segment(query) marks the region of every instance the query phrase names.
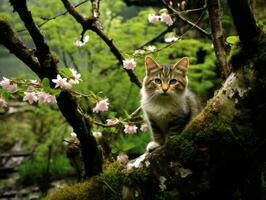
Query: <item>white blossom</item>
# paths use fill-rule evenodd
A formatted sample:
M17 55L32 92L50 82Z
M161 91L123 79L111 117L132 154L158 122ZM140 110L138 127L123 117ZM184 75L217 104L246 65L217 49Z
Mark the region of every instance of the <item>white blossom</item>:
M93 112L97 113L101 112L108 111L109 106L108 99L103 99L105 100L101 100L97 102L95 107L93 108Z
M72 73L72 75L69 81L70 84L78 84L81 80L82 82L81 78L81 74L76 71L75 69L71 68L70 70Z
M56 79L52 79L52 83L53 81L56 85L55 84L55 88L59 88L57 87L64 89L69 89L73 86L71 84L67 82L67 78L62 78L61 75L58 74Z
M149 24L150 23L154 24L159 21L160 17L154 14L149 14L148 17Z
M89 40L89 36L87 35L85 36L84 37L82 42L80 39L75 41L74 44L76 46L80 47L85 45Z
M132 70L136 67L136 62L132 57L131 59L123 60L123 66L125 69Z

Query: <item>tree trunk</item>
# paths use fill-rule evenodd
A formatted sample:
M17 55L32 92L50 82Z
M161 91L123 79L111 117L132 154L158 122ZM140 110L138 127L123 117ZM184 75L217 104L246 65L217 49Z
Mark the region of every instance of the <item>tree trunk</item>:
M145 185L145 182L139 180L129 184L125 183L124 195L123 199L135 199L134 195L137 191L143 199L152 199L160 197L162 199L213 199L217 200L222 199L261 199L261 179L262 167L265 160L265 150L266 139L263 133L266 115L266 99L265 95L266 89L266 70L264 66L266 65L266 40L265 35L258 28L250 11L247 0L243 1L239 8L239 2L228 0L229 5L241 40L242 48L237 49L231 59L233 70L226 80L224 84L210 101L200 114L194 118L182 133L171 138L165 147L157 150L146 158L151 163L148 168L142 167L149 171L150 180L154 184L151 188L137 187L140 185ZM136 172L130 172L128 176L131 180L135 176ZM159 187L165 177L164 187ZM165 192L158 193L163 188Z

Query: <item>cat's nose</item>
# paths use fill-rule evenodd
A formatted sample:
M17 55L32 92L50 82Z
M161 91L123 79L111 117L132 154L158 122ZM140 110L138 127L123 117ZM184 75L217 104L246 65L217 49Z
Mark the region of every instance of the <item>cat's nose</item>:
M166 93L167 92L169 88L169 84L165 83L162 83L162 86L161 86L164 93Z

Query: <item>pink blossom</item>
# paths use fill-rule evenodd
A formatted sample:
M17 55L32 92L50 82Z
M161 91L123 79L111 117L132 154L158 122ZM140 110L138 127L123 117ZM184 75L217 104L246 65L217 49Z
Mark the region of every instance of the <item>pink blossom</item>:
M144 132L148 130L148 125L145 123L141 125L140 130Z
M6 101L2 98L0 96L0 108L4 107L6 105Z
M149 23L156 24L154 23L158 22L160 17L154 14L150 14L149 13L148 18Z
M174 36L169 37L165 38L165 42L170 43L174 42L178 40L178 38Z
M127 134L132 134L136 133L138 128L136 127L138 126L132 125L125 125L124 128L124 132Z
M80 47L86 44L89 40L89 36L87 34L83 39L83 41L79 40L81 39L75 41L74 44L76 46Z
M70 84L78 84L81 80L82 82L81 78L81 74L76 71L76 70L71 68L70 71L72 72L72 76L69 81Z
M55 95L48 94L46 98L46 102L49 103L57 103L57 101Z
M170 15L166 13L162 13L164 14L161 14L160 18L161 22L163 22L167 24L169 26L171 26L173 23L173 21Z
M133 58L131 59L123 60L123 66L125 69L132 70L136 67L136 62Z
M38 95L38 102L41 103L56 103L56 98L55 96L44 92L40 92Z
M24 94L23 101L27 101L31 104L33 104L33 103L38 101L38 97L36 93L34 92L24 92Z
M117 161L118 161L122 163L127 163L128 161L128 155L124 153L121 154L117 156Z
M52 79L52 83L53 81L56 85L55 84L55 88L61 87L59 88L66 89L70 89L72 85L69 83L68 83L66 78L62 78L61 75L58 74L56 79Z
M119 122L119 120L117 119L107 119L106 121L108 126L114 126L118 124Z
M108 111L109 103L108 104L108 99L103 99L105 100L101 100L97 102L95 107L93 108L93 112L97 113L101 112Z
M16 92L17 88L17 84L13 83L10 79L3 77L3 79L4 80L0 81L0 86L1 86L9 92L14 93L12 92Z

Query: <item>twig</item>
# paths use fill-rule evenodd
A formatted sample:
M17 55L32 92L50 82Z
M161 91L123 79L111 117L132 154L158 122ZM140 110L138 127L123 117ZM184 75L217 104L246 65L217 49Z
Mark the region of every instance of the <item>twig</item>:
M139 114L140 113L142 109L141 110L141 106L139 106L134 112L130 114L131 119L132 118Z
M194 9L190 9L182 11L180 12L182 13L186 13L186 14L194 12L202 11L206 9L207 7L205 4L203 7Z
M184 32L181 36L177 37L177 40L174 42L168 44L161 48L154 50L156 51L149 52L145 54L142 55L150 55L148 54L153 53L161 51L166 48L170 47L171 46L181 39L187 32L193 28L193 26L191 27ZM203 12L198 19L195 24L198 24L200 21L203 15Z
M102 181L114 194L118 194L119 193L115 191L106 181L102 180Z
M219 68L221 75L223 79L226 79L229 74L230 70L227 63L226 59L226 55L224 43L224 38L221 21L220 18L220 1L218 0L207 0L207 4L209 15L210 22L212 34L212 38L216 56L219 64Z
M167 29L166 29L160 33L158 34L154 37L148 41L138 47L138 49L141 49L146 46L153 43L163 36L170 31L173 30L174 26L175 27L177 21L175 20L173 24L172 25L167 27Z
M196 24L185 18L182 14L183 13L176 10L172 7L168 5L165 1L166 0L162 0L162 1L166 8L170 10L180 19L184 22L191 26L200 32L204 35L208 37L209 39L213 39L211 38L211 34L205 30L200 27Z
M41 27L50 21L62 16L66 15L68 12L69 11L65 11L63 12L62 12L52 17L41 17L44 21L45 19L45 21L37 25L39 28ZM83 1L73 6L76 8L85 3L89 1L90 0L87 0ZM26 29L22 29L20 30L16 31L18 32L22 32L28 30Z
M81 35L81 37L83 37L86 31L89 30L94 31L106 44L110 49L113 54L119 62L122 66L123 64L124 57L123 56L113 42L102 30L102 26L98 17L99 17L99 0L91 0L92 4L92 13L93 17L87 18L85 18L77 11L75 9L70 3L68 0L61 0L68 11L70 15L71 15L75 18L78 23L80 23L83 29ZM127 73L130 78L130 81L137 85L140 89L141 83L135 73L131 70L130 70L123 68ZM96 18L94 16L95 14Z
M117 125L108 125L98 121L95 120L92 122L96 125L104 127L111 127L109 128L114 127Z

